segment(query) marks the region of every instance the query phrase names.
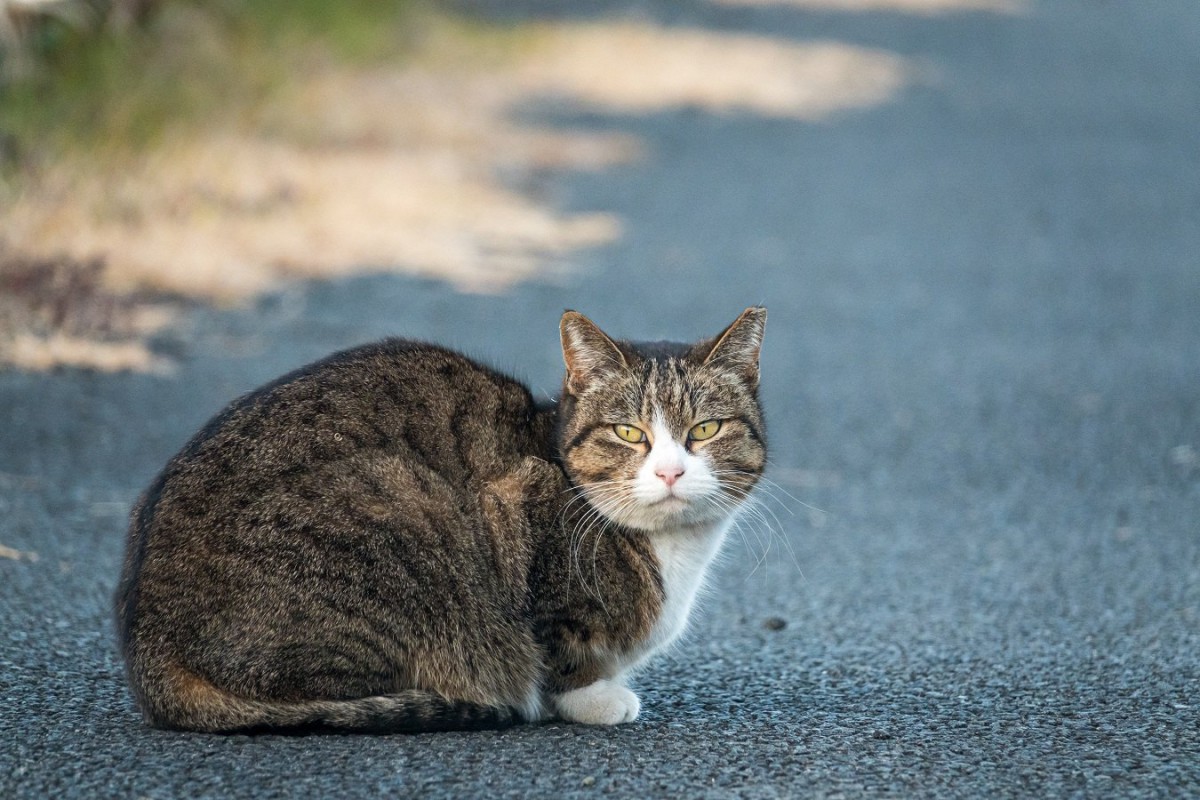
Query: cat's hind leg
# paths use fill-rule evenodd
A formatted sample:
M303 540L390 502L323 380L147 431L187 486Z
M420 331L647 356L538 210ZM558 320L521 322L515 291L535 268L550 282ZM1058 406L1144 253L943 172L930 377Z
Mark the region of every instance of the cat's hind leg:
M510 628L505 641L519 643L502 662L507 666L503 694L525 720L534 721L546 718L554 711L543 702L542 684L545 671L542 654L529 623L528 594L529 573L544 528L557 522L558 507L567 484L560 468L535 457L527 457L509 471L485 484L480 493L480 500L488 535L496 591L507 608L500 623ZM519 700L514 694L524 691L523 698Z
M173 663L163 663L155 679L134 681L141 707L148 722L162 728L217 733L260 731L274 729L316 728L375 733L391 733L506 728L520 720L518 709L446 699L435 692L413 689L383 695L343 700L282 701L245 698L219 688L198 675Z

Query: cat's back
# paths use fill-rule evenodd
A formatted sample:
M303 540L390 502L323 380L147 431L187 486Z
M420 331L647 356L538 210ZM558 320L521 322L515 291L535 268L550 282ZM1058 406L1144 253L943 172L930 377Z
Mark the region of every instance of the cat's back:
M535 443L529 433L536 411L531 395L522 384L455 351L420 342L390 339L335 354L288 374L236 400L214 418L170 462L162 475L176 490L195 480L209 490L224 477L236 474L241 486L249 476L266 477L335 462L370 451L410 455L448 477L470 481L486 480L495 467L518 459Z
M371 497L383 498L390 513L401 507L419 508L435 501L446 507L460 506L458 494L472 497L484 483L508 472L528 454L548 458L545 426L526 386L455 351L419 342L391 339L338 353L282 377L237 400L206 424L165 467L140 499L131 522L126 562L117 595L118 628L123 632L146 580L177 583L192 563L221 552L252 557L258 546L298 520L319 529L338 525L340 515L372 512Z
M523 385L458 353L418 342L387 340L327 357L240 398L211 420L158 474L133 511L122 578L115 597L116 624L130 682L148 718L163 726L210 730L333 719L337 725L419 726L434 713L455 719L463 711L443 697L461 698L481 719L496 716L489 709L528 706L540 663L531 633L521 626L529 545L517 528L490 536L483 490L534 456L546 456L548 421ZM319 705L298 712L296 703L355 700L375 698L364 706ZM461 651L488 654L482 667L447 656Z

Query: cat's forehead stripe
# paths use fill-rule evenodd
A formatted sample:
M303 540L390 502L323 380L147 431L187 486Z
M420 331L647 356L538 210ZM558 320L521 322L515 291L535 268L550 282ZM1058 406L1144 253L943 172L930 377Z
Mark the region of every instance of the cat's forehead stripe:
M642 398L638 408L641 420L662 419L672 432L677 435L690 426L697 404L694 383L685 364L672 356L660 359L648 359L644 368Z

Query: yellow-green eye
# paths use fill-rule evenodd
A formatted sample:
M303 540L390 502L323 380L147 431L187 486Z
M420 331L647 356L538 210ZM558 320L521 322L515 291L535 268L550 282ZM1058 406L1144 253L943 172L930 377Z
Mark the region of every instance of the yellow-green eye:
M709 420L699 423L691 428L688 435L689 439L695 441L699 441L708 439L715 435L721 428L721 421L717 420Z
M640 429L631 425L623 424L616 424L613 427L615 433L623 440L632 443L640 443L646 441L646 434Z

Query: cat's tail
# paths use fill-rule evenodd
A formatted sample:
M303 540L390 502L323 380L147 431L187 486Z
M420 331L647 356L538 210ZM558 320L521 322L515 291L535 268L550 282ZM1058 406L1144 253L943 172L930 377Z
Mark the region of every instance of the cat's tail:
M298 729L326 729L351 732L382 733L399 733L504 728L522 720L515 708L448 700L433 692L413 689L393 694L347 700L327 700L282 702L247 699L225 691L194 674L177 670L165 681L154 681L159 691L139 692L140 705L149 723L158 727L214 733L224 733Z

